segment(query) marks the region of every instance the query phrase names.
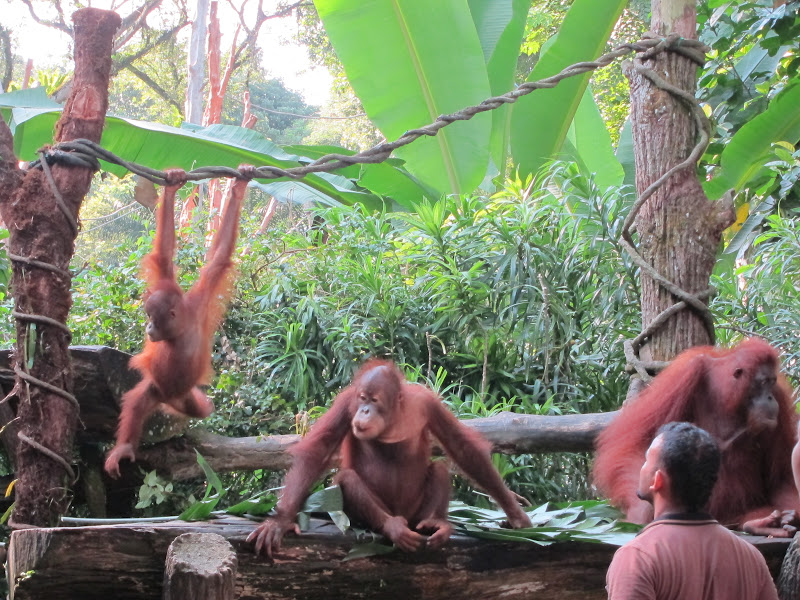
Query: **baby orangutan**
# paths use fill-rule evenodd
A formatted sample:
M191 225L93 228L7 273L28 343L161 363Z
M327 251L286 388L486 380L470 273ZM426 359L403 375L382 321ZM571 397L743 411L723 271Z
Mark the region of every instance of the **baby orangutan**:
M208 383L212 374L211 349L214 333L222 318L231 289L233 269L232 255L236 244L242 203L249 179L236 179L232 186L230 197L223 211L222 221L207 255L207 260L196 283L185 294L177 283L173 261L175 250L174 200L176 192L186 181L186 172L177 169L167 171L166 183L157 214L154 248L142 261L142 272L148 286L144 296L148 323L146 327L147 337L143 351L131 359L130 366L141 373L142 381L123 396L115 447L108 453L104 469L112 478L120 477L119 462L123 459L135 460L135 451L139 443L146 418L161 406L181 415L203 419L214 410L213 404L198 386ZM253 171L253 167L243 165L238 168L245 175Z

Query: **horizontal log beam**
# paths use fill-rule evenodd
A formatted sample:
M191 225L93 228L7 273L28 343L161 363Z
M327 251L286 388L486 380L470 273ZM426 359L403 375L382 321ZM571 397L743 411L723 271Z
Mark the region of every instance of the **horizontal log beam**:
M491 417L471 419L462 421L466 425L473 427L481 433L492 443L494 451L509 454L556 452L593 452L595 438L610 422L616 416L617 412L544 416L503 412Z
M286 451L300 438L294 435L260 436L229 438L198 429L188 431L184 437L178 437L188 421L158 411L147 422L144 441L157 444L143 447L138 456L139 463L175 480L183 480L203 475L197 463L195 449L205 458L216 472L262 469L279 470L287 469L292 460ZM492 443L494 451L509 454L552 452L591 452L596 435L610 422L616 413L553 416L529 415L504 412L490 417L463 420L465 424L478 430ZM130 355L106 346L74 346L70 348L75 376L75 393L81 405L81 418L84 426L79 433L79 441L93 444L113 441L122 394L138 382L138 374L128 368ZM0 351L0 385L6 393L13 387L14 375L10 367L10 351ZM8 414L0 416L3 421L13 421L13 412ZM16 435L8 435L3 440L16 440Z
M291 458L286 451L301 438L296 435L258 436L238 438L229 438L198 429L187 431L184 437L141 449L137 460L175 480L183 480L203 475L197 462L195 450L201 454L216 472L257 469L282 470L290 466ZM509 454L552 452L591 452L595 438L617 413L554 416L528 415L504 412L491 417L463 420L464 424L479 431L492 443L494 451Z
M12 600L55 598L62 600L153 600L160 598L167 550L175 538L184 533L216 533L230 542L238 556L237 592L239 600L271 599L276 600L326 600L330 598L362 598L372 600L390 600L410 598L480 600L535 598L539 600L605 600L605 574L616 547L604 544L566 542L544 547L529 543L488 541L455 536L445 548L411 553L396 551L382 556L342 561L356 542L353 532L342 535L332 524L312 520L312 530L299 536L287 536L274 564L253 554L251 545L244 541L257 524L244 518L228 517L208 522L139 523L122 525L21 530L11 533L8 570ZM750 537L776 575L789 541Z

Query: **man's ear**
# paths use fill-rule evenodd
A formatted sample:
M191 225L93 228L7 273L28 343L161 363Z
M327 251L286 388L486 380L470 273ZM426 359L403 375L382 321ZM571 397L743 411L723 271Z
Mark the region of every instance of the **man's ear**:
M667 483L667 477L663 470L659 469L654 473L653 481L651 486L654 491L658 491L663 490Z

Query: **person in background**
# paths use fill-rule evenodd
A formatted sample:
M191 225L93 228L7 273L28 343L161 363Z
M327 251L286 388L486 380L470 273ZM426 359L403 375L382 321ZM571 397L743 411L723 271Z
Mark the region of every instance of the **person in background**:
M641 469L637 495L654 506L654 521L641 530L635 539L617 550L607 573L608 600L778 600L777 592L763 556L755 547L721 525L704 511L717 478L720 465L720 451L716 441L704 430L687 422L672 422L661 427L646 453L646 460Z

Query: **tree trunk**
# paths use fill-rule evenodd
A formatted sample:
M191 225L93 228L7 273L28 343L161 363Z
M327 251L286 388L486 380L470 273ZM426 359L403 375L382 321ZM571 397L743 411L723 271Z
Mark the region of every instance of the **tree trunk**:
M68 350L70 335L65 325L71 303L69 263L73 254L80 206L94 176L91 168L54 165L50 167L59 198L41 167L16 175L13 160L6 159L2 166L7 173L0 175L4 187L0 197L0 212L10 231L8 251L13 263L12 289L15 299L16 332L17 336L14 362L17 378L19 439L25 442L19 444L16 465L17 476L16 501L12 525L53 526L68 507L71 481L72 444L78 416L78 405L70 396L73 386L72 370ZM55 139L62 142L84 137L99 143L107 107L113 35L121 21L117 14L96 9L85 9L75 12L75 82L56 129ZM0 136L6 144L10 135L4 123L0 127ZM2 154L13 159L6 148ZM33 383L33 377L45 384Z
M196 0L196 11L193 20L188 52L187 67L187 87L184 113L186 121L198 125L202 123L204 110L203 103L203 85L205 80L206 38L208 30L209 0ZM196 186L193 191L183 204L179 217L179 226L182 230L190 225L195 210L198 206L202 187Z
M239 29L235 32L228 60L224 72L221 71L222 62L220 25L217 10L218 4L217 0L212 0L210 6L208 47L209 91L203 121L204 126L221 123L221 118L224 101L231 75L235 68L234 64L236 45ZM210 246L213 233L219 229L223 207L223 199L234 180L228 180L225 194L223 191L223 185L220 179L214 179L209 183L208 192L209 222L207 229L207 245Z
M196 0L196 11L193 21L188 56L188 75L185 110L185 118L188 123L200 124L203 116L203 86L205 73L207 22L209 6L209 0Z
M776 583L780 600L800 600L800 536L795 536L789 546L784 558L778 579Z
M636 221L641 255L656 271L690 294L707 290L722 232L732 221L732 211L725 211L707 199L693 168L689 167L674 174L650 198L641 209ZM696 143L698 132L691 113L679 99L654 85L635 69L629 69L632 129L634 142L637 192L641 194L649 185L688 156ZM650 338L641 357L652 360L668 360L687 347L713 343L712 336L700 315L693 309L684 309L671 316ZM696 0L655 0L652 4L652 31L659 36L675 33L685 38L696 39ZM651 69L668 82L694 96L697 64L682 56L668 50L646 60L636 59L635 64ZM680 301L643 271L642 276L642 321L645 328L663 311Z

